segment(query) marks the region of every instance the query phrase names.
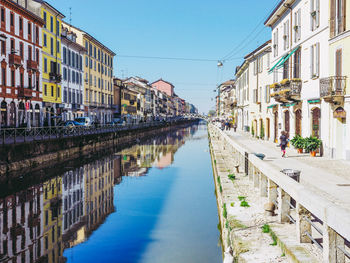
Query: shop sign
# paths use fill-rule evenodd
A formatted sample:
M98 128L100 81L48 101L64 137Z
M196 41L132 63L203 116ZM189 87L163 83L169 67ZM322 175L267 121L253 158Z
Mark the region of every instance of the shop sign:
M333 113L333 117L336 118L346 118L346 112L342 107L338 107Z

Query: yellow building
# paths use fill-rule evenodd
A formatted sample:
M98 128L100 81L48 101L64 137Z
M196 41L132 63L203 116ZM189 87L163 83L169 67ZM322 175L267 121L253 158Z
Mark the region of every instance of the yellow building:
M92 36L84 31L71 25L63 23L68 27L77 35L77 43L78 43L86 48L87 52L84 59L84 87L85 95L84 102L86 115L90 117L94 120L102 124L112 121L113 115L113 94L114 90L113 81L113 59L116 54Z
M322 100L321 106L322 118L322 122L327 129L324 129L323 143L325 155L335 159L343 159L350 160L350 126L349 122L350 118L350 92L349 88L350 80L350 63L349 59L350 53L350 15L350 0L329 0L330 7L329 22L330 35L329 38L329 65L326 66L329 68L329 77L320 80L320 96Z
M58 176L54 178L47 181L43 184L43 212L42 216L43 228L43 251L46 258L44 262L59 262L63 254L62 235L62 208L61 210L62 202L62 176Z
M121 91L121 116L125 121L129 123L135 120L136 119L137 111L137 97L138 93L129 89L125 86L124 86Z
M44 124L49 125L53 125L51 118L54 115L60 115L60 105L62 101L61 94L61 81L62 77L61 60L61 30L62 20L65 16L51 5L44 1L38 0L31 0L41 4L40 12L40 16L45 22L42 32L42 61L41 65L42 71L42 88L43 104Z

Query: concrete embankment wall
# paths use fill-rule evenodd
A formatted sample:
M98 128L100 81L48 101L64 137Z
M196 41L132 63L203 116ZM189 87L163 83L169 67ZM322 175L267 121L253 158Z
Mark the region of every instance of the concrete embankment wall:
M43 167L89 155L115 147L120 147L135 142L140 139L162 133L181 126L190 124L196 121L184 121L176 124L137 129L130 131L124 131L85 135L77 137L69 137L15 144L4 145L0 147L0 182L5 180L9 176L21 175L21 172L39 169Z
M242 211L248 212L255 207L258 215L264 212L266 202L274 205L274 216L270 218L274 221L270 225L276 240L281 246L283 252L291 262L344 262L346 246L346 240L350 240L350 221L349 212L347 208L331 200L321 193L314 191L305 185L297 182L282 173L267 161L261 160L249 152L226 134L213 125L209 125L209 131L214 150L217 148L213 158L216 158L217 172L221 178L226 176L227 172L226 167L232 171L232 164L228 163L223 170L217 153L226 152L219 157L225 161L228 157L233 159L234 164L238 166L240 171L238 179L234 180L235 192L246 187L246 196L250 207ZM313 244L315 239L322 240L322 249L316 248ZM231 210L233 215L236 211L236 204ZM225 197L225 187L222 185L224 199ZM243 223L248 226L249 221ZM235 193L235 196L243 194ZM259 204L259 200L265 201ZM254 198L253 192L257 193ZM222 145L218 148L216 144ZM231 232L236 232L233 228Z

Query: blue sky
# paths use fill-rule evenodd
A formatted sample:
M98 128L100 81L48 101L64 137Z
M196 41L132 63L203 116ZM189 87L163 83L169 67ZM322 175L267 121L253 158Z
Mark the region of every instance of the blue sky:
M196 105L202 113L214 108L215 103L213 91L218 83L234 78L234 68L241 64L245 55L267 40L271 38L270 29L264 27L262 22L280 0L171 0L59 0L49 0L47 1L66 15L66 22L70 20L70 6L72 11L72 24L78 26L92 35L111 49L117 54L114 65L114 75L118 77L125 77L134 75L142 77L152 82L160 78L172 82L175 86L175 91L179 96ZM121 57L117 55L126 56L174 57L207 59L212 61L197 61L167 60ZM224 67L218 70L216 60L221 59L234 49L232 56L235 59L224 62Z

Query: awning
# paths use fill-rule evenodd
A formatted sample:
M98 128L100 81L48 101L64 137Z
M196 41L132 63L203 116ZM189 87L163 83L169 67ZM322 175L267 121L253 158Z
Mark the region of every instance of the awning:
M283 67L283 65L296 51L301 47L299 46L297 47L290 52L277 67L278 70L280 68Z
M287 104L283 104L280 106L285 107L289 107L294 106L298 103L285 103Z
M270 74L275 68L279 69L279 68L283 67L283 65L296 51L297 50L301 47L299 46L297 47L290 52L290 53L285 55L268 71Z
M310 99L312 100L308 100L308 103L312 104L315 103L319 103L320 101L320 99Z
M268 73L272 73L275 68L281 63L288 54L284 56L268 71Z
M267 107L268 108L273 108L277 106L277 104L274 104Z

